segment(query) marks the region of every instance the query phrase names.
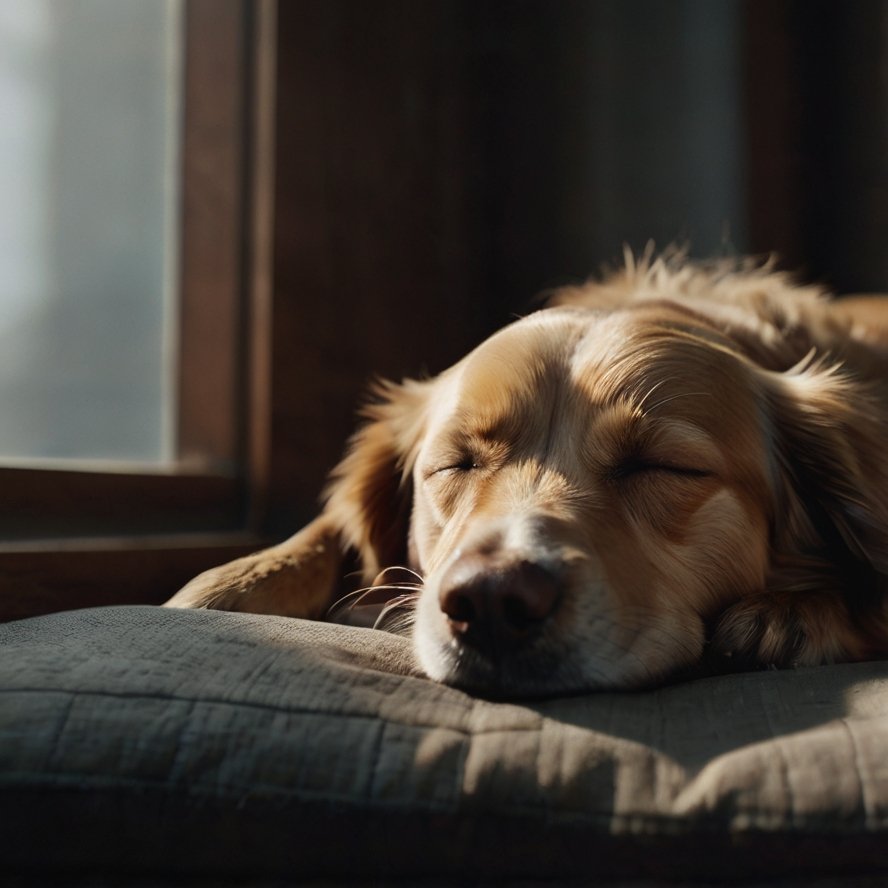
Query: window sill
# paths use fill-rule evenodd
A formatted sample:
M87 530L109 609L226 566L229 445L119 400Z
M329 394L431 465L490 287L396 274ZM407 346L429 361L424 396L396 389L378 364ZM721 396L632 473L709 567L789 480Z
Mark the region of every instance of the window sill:
M162 604L195 575L209 568L254 551L269 543L257 535L245 532L228 532L73 539L32 540L0 543L0 621L4 622L64 610L119 604Z

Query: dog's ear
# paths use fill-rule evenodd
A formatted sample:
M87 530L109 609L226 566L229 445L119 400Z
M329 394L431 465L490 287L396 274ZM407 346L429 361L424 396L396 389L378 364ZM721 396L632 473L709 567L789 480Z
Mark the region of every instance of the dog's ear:
M888 506L883 492L888 488L888 430L871 392L837 368L807 363L784 373L761 371L765 394L765 410L770 428L774 497L770 564L763 591L741 599L718 617L711 639L712 652L732 656L734 664L795 666L886 655L888 651Z
M405 565L412 493L410 475L424 420L429 383L408 382L401 385L382 383L376 387L376 400L363 411L367 422L353 438L346 456L332 474L323 512L311 523L280 544L211 569L192 579L165 606L183 608L206 608L315 618L323 615L338 592L347 552L352 549L359 555L365 577L370 581L383 566Z
M767 373L767 401L776 464L778 497L774 543L778 552L809 554L827 553L866 565L888 576L888 500L883 494L888 487L888 427L873 394L865 385L847 376L838 365L827 366L806 362L784 373Z
M326 491L324 515L338 530L344 544L357 552L365 579L370 580L384 567L406 565L410 515L412 499L412 469L420 443L431 383L407 381L401 384L382 382L373 387L374 400L362 410L365 423L351 440L345 457L333 471Z

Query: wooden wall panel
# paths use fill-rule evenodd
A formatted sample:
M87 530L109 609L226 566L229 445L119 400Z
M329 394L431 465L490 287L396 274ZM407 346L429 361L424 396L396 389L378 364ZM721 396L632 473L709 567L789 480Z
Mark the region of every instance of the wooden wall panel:
M272 346L272 428L269 505L271 526L285 528L311 516L326 472L339 457L364 387L374 374L397 378L440 370L484 336L501 319L485 295L478 245L480 170L471 131L466 36L461 4L442 0L419 3L390 0L364 4L340 0L299 0L280 4L278 14Z

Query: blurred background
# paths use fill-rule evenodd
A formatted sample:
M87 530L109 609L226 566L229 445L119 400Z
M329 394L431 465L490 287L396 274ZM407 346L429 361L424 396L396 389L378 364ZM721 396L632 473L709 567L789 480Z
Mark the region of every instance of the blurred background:
M553 285L580 280L620 257L623 245L686 243L697 256L777 252L783 266L843 292L888 289L885 239L888 208L888 4L879 0L288 0L284 3L183 0L0 0L0 460L19 465L50 459L120 461L169 466L183 455L181 429L201 412L220 414L193 395L182 412L183 365L193 379L218 373L194 349L231 354L221 384L232 390L228 435L239 443L216 459L235 472L247 449L248 340L257 325L251 290L258 275L268 289L274 329L266 358L276 443L299 457L283 476L283 495L311 502L350 427L361 389L373 374L397 377L438 371ZM241 140L242 231L214 254L218 262L241 250L239 303L227 330L183 331L186 246L206 236L215 213L191 214L187 188L225 191L210 151L195 157L182 146L197 114L202 145ZM204 60L199 88L185 87L195 52L223 26L235 29L242 66ZM257 163L263 168L268 234L261 256L252 241ZM201 109L229 95L244 103L238 126L218 127ZM274 13L273 33L257 45L257 9ZM256 107L265 108L272 133L256 148ZM214 315L213 286L205 285L202 310ZM255 73L264 53L268 75L261 85Z

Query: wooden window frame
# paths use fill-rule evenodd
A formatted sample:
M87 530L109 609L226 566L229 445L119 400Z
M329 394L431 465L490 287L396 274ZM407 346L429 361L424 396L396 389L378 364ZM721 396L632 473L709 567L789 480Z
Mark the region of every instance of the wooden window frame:
M272 0L185 0L184 95L182 166L177 460L171 466L41 465L0 467L0 621L71 608L106 604L160 603L197 572L266 544L264 509L270 436L267 393L270 338L270 253L276 3Z

